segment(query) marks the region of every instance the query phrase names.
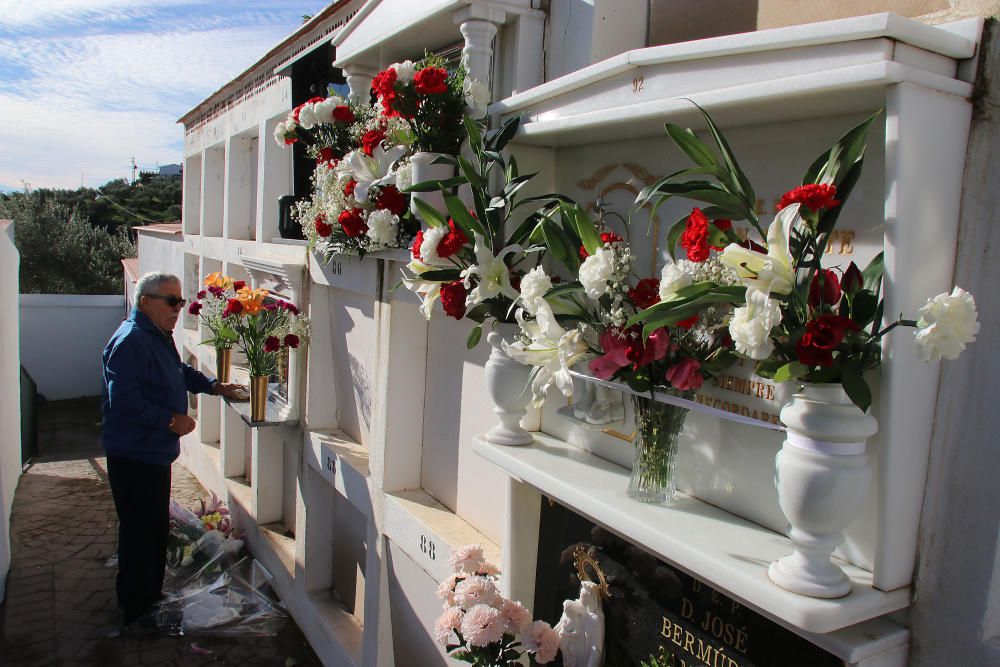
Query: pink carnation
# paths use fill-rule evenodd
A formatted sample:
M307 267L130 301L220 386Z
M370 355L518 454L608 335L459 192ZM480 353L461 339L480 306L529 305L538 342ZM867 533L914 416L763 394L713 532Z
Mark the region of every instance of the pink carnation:
M526 650L535 654L535 661L541 665L552 661L558 652L560 640L558 632L551 627L546 621L535 621L522 633L521 642Z
M454 593L455 604L467 610L478 605L494 606L500 597L499 593L492 579L482 576L472 576L463 580L456 585Z
M520 633L521 629L531 623L531 614L525 607L518 602L506 599L502 599L501 613L505 623L505 633L515 635Z
M504 623L499 610L484 604L477 604L468 610L461 622L461 632L463 637L469 645L482 647L500 640L504 633Z
M449 558L449 563L456 572L464 572L475 573L485 560L482 547L479 545L466 545L454 551Z
M454 594L455 587L459 577L457 574L452 574L450 577L441 582L436 591L436 595L445 602L445 609L455 605Z
M488 561L484 561L476 570L476 574L494 576L499 576L501 572L498 566Z
M446 646L453 644L453 632L461 626L463 618L463 611L457 607L449 607L444 612L435 622L434 637L441 645Z

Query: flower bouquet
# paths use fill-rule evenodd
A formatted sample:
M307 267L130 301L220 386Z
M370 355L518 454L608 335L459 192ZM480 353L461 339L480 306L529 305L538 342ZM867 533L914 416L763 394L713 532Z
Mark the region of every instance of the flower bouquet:
M863 374L881 365L883 337L898 326L914 327L918 358L928 362L956 358L979 330L974 297L958 288L929 299L915 320L901 317L884 324L883 265L881 252L863 271L852 262L845 268L823 266L824 254L842 208L862 172L866 134L878 113L853 128L811 164L800 184L781 197L775 217L765 233L754 210L755 193L717 125L703 112L721 160L707 144L677 126L667 124L668 135L698 166L666 177L639 194L639 203L680 196L712 204L701 213L707 219L728 218L746 220L759 238L741 241L730 227L706 232L691 216L676 223L668 238L709 236L711 245L727 243L719 259L736 272L745 289L741 295L723 290L717 280L703 280L678 291L675 298L652 306L630 318L629 324L642 323L645 336L724 300L736 305L728 329L739 354L754 361L757 374L782 382L795 382L800 388L780 413L788 433L776 460L776 482L781 509L790 523L794 553L771 564L768 575L778 586L811 597L834 598L849 594L852 583L830 557L867 496L872 474L865 443L879 428L874 416L867 414L873 395ZM692 174L709 175L714 180L691 179Z
M238 337L227 318L223 314L229 299L234 297L237 291L245 286L244 281L236 281L220 272L214 272L205 277L204 283L205 289L198 292L196 298L188 307L189 314L198 317L212 335L201 344L212 345L216 352L216 377L219 382L228 383L230 374L231 350Z
M520 658L526 651L530 656L532 664L546 664L554 659L559 649L559 634L545 621L532 621L530 612L519 603L503 597L496 586L499 570L496 566L486 561L481 546L469 545L454 551L449 560L455 572L438 587L437 595L444 603L444 611L435 624L435 639L448 650L449 657L483 667L512 667L520 664Z

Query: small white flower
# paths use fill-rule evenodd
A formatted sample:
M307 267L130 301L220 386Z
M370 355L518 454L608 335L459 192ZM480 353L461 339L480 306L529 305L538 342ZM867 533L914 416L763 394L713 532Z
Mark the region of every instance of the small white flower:
M487 299L500 295L515 300L520 294L510 285L509 270L503 258L522 249L516 245L511 245L504 248L494 257L484 238L476 233L475 244L476 264L464 269L461 274L465 284L469 288L472 276L478 277L478 285L470 291L467 300L467 305L471 307Z
M416 64L409 60L406 60L401 63L393 63L389 68L395 70L397 77L397 81L404 84L412 81L416 71Z
M920 318L914 335L917 348L917 355L921 360L929 363L944 359L952 360L957 358L969 343L974 341L980 328L974 296L956 286L950 294L942 293L928 300L919 312Z
M367 223L369 228L366 234L376 246L386 247L395 245L397 238L397 231L399 218L390 211L385 209L378 209L367 215Z
M471 116L478 118L485 114L490 100L491 94L487 85L476 79L466 78L463 87L463 94L465 102L470 111Z
M527 272L522 278L520 286L521 292L521 300L526 311L533 315L535 314L535 303L536 299L541 298L552 288L552 282L549 276L546 275L543 268L539 266Z
M681 265L672 262L665 265L662 270L659 291L661 301L669 301L677 291L689 286L694 282L692 276L683 269Z
M729 325L729 331L738 352L756 360L766 359L773 351L774 347L769 334L781 317L779 304L768 297L768 294L751 288L747 290L746 306L735 309Z
M605 247L600 247L584 261L579 270L579 279L588 297L593 300L597 300L608 291L609 283L614 274L614 256L613 251Z

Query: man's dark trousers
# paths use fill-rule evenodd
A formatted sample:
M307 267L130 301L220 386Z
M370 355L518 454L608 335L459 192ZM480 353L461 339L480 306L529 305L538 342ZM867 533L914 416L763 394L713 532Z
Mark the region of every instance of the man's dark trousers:
M123 457L109 456L107 460L109 480L119 520L118 574L116 583L118 603L123 612L123 620L126 625L134 621L160 598L164 578L169 527L169 507L171 474L170 465L150 464Z

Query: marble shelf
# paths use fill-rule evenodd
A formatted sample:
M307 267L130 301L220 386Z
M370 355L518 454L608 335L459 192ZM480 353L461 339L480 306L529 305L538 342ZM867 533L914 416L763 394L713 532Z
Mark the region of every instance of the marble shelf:
M812 633L829 633L910 606L910 588L885 592L872 588L872 573L851 565L840 563L853 582L852 592L844 598L833 600L814 599L787 592L772 584L767 576L768 564L792 551L788 538L695 498L680 494L670 506L638 503L626 497L629 470L542 433L535 433L535 443L524 447L498 446L476 437L475 451L510 475L638 545L785 626Z
M286 416L287 407L278 403L270 392L270 388L278 385L270 385L264 421L252 421L250 415L250 401L240 401L224 398L225 402L240 415L241 419L250 427L296 426L299 422L297 417L290 418Z

